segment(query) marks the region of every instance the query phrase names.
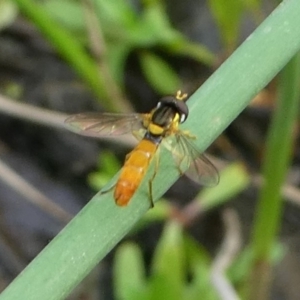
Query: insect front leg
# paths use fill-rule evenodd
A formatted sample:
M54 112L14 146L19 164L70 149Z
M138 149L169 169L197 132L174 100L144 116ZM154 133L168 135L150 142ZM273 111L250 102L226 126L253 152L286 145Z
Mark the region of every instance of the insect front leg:
M186 137L193 140L197 139L197 137L189 132L188 130L184 130L180 132Z

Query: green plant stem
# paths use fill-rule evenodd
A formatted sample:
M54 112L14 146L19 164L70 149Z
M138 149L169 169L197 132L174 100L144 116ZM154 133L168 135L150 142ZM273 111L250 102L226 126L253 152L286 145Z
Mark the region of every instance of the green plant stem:
M268 291L270 287L271 266L270 257L281 221L283 203L281 195L281 188L284 183L289 164L291 158L293 142L294 141L293 132L298 117L300 97L300 55L298 54L283 70L280 77L277 103L268 136L263 170L264 180L264 185L261 192L255 218L252 245L254 252L254 257L252 269L251 291L251 295L250 299L268 299Z
M193 94L188 102L191 111L189 118L184 127L189 130L199 138L195 141L200 150L204 150L233 120L247 105L254 95L258 93L285 65L300 48L300 9L299 0L289 0L280 5L212 76L208 79L204 85ZM31 263L0 296L0 300L11 300L18 299L35 300L65 299L70 292L91 270L122 238L146 212L149 208L148 184L147 180L153 173L152 165L143 182L127 208L116 207L110 192L103 195L97 194L86 206L67 226ZM172 159L167 151L161 150L160 170L153 183L153 196L156 201L163 194L179 176L174 168L170 166Z

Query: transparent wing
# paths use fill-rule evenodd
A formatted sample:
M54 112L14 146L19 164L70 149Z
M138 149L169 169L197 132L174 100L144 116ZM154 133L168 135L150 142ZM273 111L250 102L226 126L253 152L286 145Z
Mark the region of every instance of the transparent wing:
M144 129L143 125L143 121L148 117L148 114L135 114L137 113L129 114L100 113L82 113L80 114L72 115L65 120L65 125L66 123L68 129L82 135L97 137L109 136L116 135L120 135L128 133L137 132Z
M197 150L192 141L192 137L188 134L182 131L178 131L177 133L171 136L165 140L164 144L167 148L172 154L179 172L186 175L194 181L202 185L209 186L214 186L218 184L219 180L219 175L217 170L215 167L204 154L202 154Z

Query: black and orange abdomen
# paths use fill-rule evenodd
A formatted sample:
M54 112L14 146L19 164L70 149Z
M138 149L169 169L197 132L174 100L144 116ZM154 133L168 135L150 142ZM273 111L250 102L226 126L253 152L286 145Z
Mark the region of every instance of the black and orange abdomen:
M128 156L123 167L118 181L115 187L114 193L114 197L117 205L122 206L127 205L136 190L140 184L148 167L150 162L156 151L158 146L157 144L147 139L143 139L131 152Z

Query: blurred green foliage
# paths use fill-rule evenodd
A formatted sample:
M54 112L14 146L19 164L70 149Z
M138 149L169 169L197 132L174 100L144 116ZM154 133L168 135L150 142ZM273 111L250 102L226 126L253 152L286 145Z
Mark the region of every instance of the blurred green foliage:
M115 298L118 300L181 300L186 299L193 300L197 300L201 294L201 299L209 300L220 299L220 295L217 294L212 278L214 275L212 271L213 259L204 247L187 234L179 222L169 221L165 224L163 232L153 255L151 263L149 267L145 265L142 252L138 245L128 242L123 243L118 249L115 256L113 270L114 288ZM228 268L227 276L235 286L240 287L246 279L251 269L251 260L254 254L247 248L241 252ZM271 256L273 263L278 263L282 258L285 251L281 245L274 245Z
M96 1L49 0L41 3L30 0L15 0L21 11L31 19L58 51L90 86L106 108L110 110L125 110L129 107L123 94L124 67L129 54L134 51L141 62L142 70L150 85L158 92L162 94L173 93L180 83L180 79L170 64L156 54L154 48L159 49L170 55L182 55L192 57L197 61L212 67L216 57L204 46L191 42L182 34L171 26L168 16L165 11L162 1L144 1L139 9L135 7L128 1L119 0L113 1L94 0ZM166 82L164 86L159 79L163 75ZM88 45L94 57L85 49ZM87 26L88 21L92 23Z
M247 14L253 15L252 16L256 23L262 20L263 16L261 9L261 0L229 0L225 1L221 0L209 0L208 3L211 13L215 21L218 28L220 37L223 43L224 50L228 55L238 46L240 40L241 28Z
M12 1L8 0L1 0L0 3L0 31L8 26L13 23L17 15L18 11L17 7Z
M99 190L103 188L106 183L117 173L121 166L119 162L115 156L112 152L104 151L100 154L98 166L99 170L91 173L88 178L89 183L95 190Z
M218 60L217 56L204 46L190 41L172 26L162 1L156 0L141 1L139 7L133 6L129 1L121 0L108 1L104 0L87 1L51 0L40 2L29 0L15 0L19 7L40 29L61 54L82 76L102 101L103 106L110 110L119 110L122 106L113 98L112 87L109 83L113 83L122 92L124 88L124 67L130 53L136 53L143 73L149 84L160 94L172 93L180 86L181 80L170 63L157 53L157 49L171 56L177 55L187 56L209 67L213 68ZM140 248L136 245L129 243L121 245L116 254L114 269L115 296L119 299L198 299L200 294L203 299L217 299L216 293L210 282L210 276L212 259L203 247L190 238L179 223L168 221L174 212L174 207L166 201L159 201L138 226L144 226L152 222L166 222L164 231L152 259L150 276L146 276L146 269ZM242 0L236 1L208 0L209 8L219 30L219 34L224 46L224 53L228 54L234 50L239 43L242 22L245 14L250 13L257 23L262 19L261 0ZM250 182L250 176L241 164L233 164L221 171L221 184L214 189L203 189L193 202L199 214L219 207L247 188ZM252 249L249 247L242 252L229 269L228 276L239 287L251 270L253 259ZM101 170L92 174L89 179L92 186L101 187L113 176L120 167L114 156L109 153L101 153ZM94 53L94 57L90 54L92 46L90 35L91 28L87 28L87 18L93 16L98 21L94 24L100 34L98 41L103 47L98 56ZM284 252L280 244L273 243L268 245L272 263L278 262ZM1 8L8 3L11 10L11 1L0 1L0 24L8 24L1 17L6 16ZM108 73L101 72L100 64L105 64L108 68ZM268 150L275 153L282 151L283 147L277 147L276 151ZM269 221L267 212L262 223ZM273 232L271 240L276 237ZM126 100L121 96L121 102ZM258 231L263 232L261 226ZM111 77L113 82L106 78ZM270 178L275 174L269 174Z
M147 271L143 259L141 251L135 244L130 243L126 243L119 247L115 257L114 268L114 288L116 299L123 300L132 300L137 299L141 300L162 299L168 300L199 299L199 294L204 299L217 299L216 294L210 282L210 267L211 260L208 253L196 241L184 234L183 228L177 222L168 222L165 227L152 259L150 276L146 276Z
M155 251L150 268L151 272L147 278L146 274L148 273L144 264L141 251L138 246L130 243L125 243L118 249L115 260L114 273L116 299L198 299L199 295L204 299L219 299L211 282L211 267L212 259L204 248L185 233L184 229L180 223L167 221L174 215L174 207L164 199L155 204L155 208L149 211L133 231L137 231L153 222L166 222L164 231ZM193 212L195 212L197 217L216 207L227 202L241 192L249 185L250 177L245 168L240 164L232 164L221 171L220 175L222 179L219 186L212 188L204 188L190 205L193 206ZM230 276L235 284L239 285L249 272L250 268L250 257L247 250L245 250L230 269ZM179 219L184 219L188 216L179 215ZM184 214L184 210L178 212Z

